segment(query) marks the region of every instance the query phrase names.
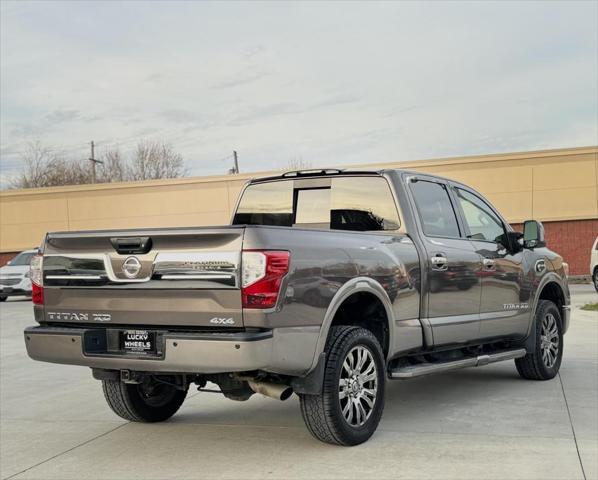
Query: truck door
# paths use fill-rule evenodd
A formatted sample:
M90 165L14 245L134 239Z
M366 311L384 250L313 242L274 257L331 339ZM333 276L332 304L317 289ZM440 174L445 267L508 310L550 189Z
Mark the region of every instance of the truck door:
M488 202L472 191L459 185L454 185L454 192L460 209L467 235L470 239L476 252L482 256L482 269L480 273L482 289L480 312L480 337L486 339L508 336L520 337L526 334L529 323L529 296L531 289L522 287L526 282L523 273L522 263L524 255L522 250L513 254L502 244L506 243L505 234L507 228L505 223Z
M419 176L410 178L411 192L415 201L422 238L426 252L426 278L423 283L423 294L427 294L427 316L424 320L430 322L434 345L464 343L477 339L479 334L479 314L481 294L481 285L479 275L481 268L481 257L475 250L472 244L461 232L457 218L455 207L451 199L446 182L434 178Z

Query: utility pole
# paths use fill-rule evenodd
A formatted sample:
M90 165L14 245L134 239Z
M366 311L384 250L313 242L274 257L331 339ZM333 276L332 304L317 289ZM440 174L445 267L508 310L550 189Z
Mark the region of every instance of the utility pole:
M237 152L235 149L233 152L233 158L234 162L233 169L234 170L233 173L237 174L239 173L238 160Z
M89 159L92 163L92 183L96 183L96 164L98 163L103 164L103 161L96 159L95 158L94 153L95 153L94 149L95 147L93 139L91 142L91 156Z

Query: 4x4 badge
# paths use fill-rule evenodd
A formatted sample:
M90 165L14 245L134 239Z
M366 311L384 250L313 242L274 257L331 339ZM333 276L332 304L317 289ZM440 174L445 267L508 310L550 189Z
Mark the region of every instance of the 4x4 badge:
M227 325L231 325L235 324L235 322L233 318L227 318L215 317L211 319L210 318L210 323L215 324Z

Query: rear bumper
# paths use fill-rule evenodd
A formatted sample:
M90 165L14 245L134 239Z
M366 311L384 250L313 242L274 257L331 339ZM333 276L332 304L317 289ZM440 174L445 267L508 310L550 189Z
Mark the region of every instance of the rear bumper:
M259 370L297 376L307 373L311 366L317 340L317 331L307 332L303 329L287 328L256 332L230 333L192 333L166 332L162 334L161 354L157 356L137 356L119 353L90 353L85 341L91 332L97 332L96 329L49 327L28 327L24 332L25 342L28 354L32 359L54 363L87 366L93 368L136 371L202 374ZM297 340L314 339L309 344L297 349Z

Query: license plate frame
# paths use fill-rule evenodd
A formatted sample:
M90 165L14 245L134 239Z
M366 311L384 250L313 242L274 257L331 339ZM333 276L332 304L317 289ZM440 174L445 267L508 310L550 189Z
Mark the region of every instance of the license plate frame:
M122 352L129 355L157 355L157 334L155 331L134 329L120 331L119 336L119 346Z

